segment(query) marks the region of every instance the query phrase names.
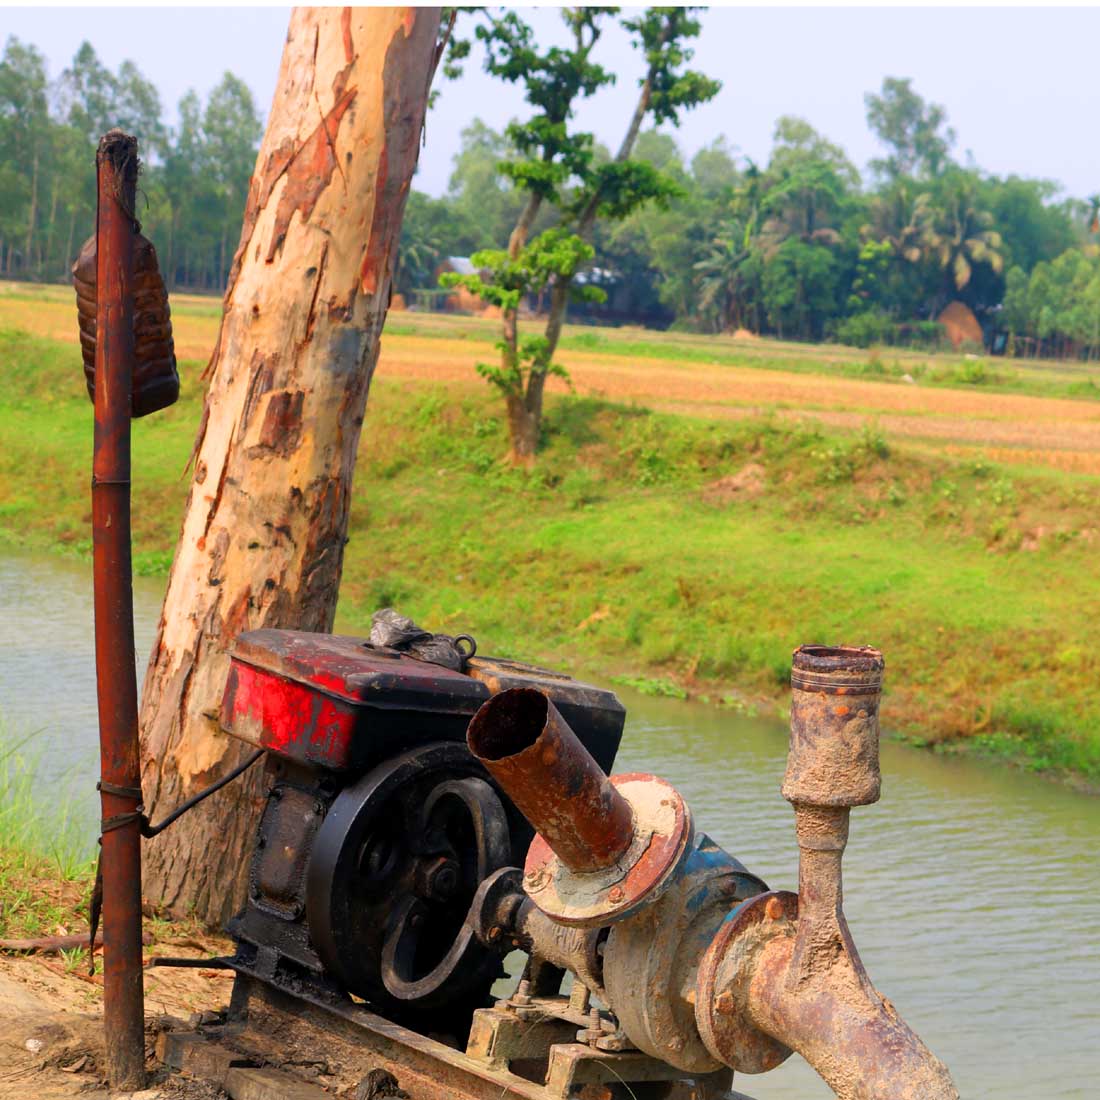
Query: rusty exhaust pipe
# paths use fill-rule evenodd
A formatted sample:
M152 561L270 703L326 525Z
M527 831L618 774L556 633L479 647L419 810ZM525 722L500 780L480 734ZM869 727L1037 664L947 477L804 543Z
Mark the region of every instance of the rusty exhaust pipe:
M95 639L101 757L102 869L104 961L104 1014L108 1079L114 1089L136 1090L145 1086L143 986L141 927L140 783L130 534L131 392L134 352L133 309L134 206L138 168L136 139L114 129L101 139L97 153L97 286L92 503Z
M467 746L537 831L525 861L524 890L545 915L559 924L595 929L628 918L664 890L690 850L693 834L690 812L679 793L662 779L644 773L607 777L547 697L534 689L511 689L495 695L478 710L467 730Z
M584 873L602 870L613 864L632 844L634 833L633 813L627 800L618 792L548 698L536 690L524 688L499 693L482 706L468 727L467 740L470 750L497 781L553 851L571 872Z

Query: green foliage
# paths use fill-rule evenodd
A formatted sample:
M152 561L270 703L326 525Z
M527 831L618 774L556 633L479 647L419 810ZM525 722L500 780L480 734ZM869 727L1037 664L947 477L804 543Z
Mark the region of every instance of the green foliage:
M591 170L594 146L591 133L570 131L568 124L579 100L590 97L601 88L613 82L614 75L590 59L611 10L594 8L565 8L561 13L574 39L570 47L539 48L532 27L515 11L487 17L487 22L476 27L476 35L485 48L485 71L505 82L522 85L525 99L534 111L527 121L512 121L505 132L518 157L501 163L501 171L519 190L529 192L543 201L557 203L566 184L575 177L584 179Z
M101 134L115 125L137 135L144 168L139 184L139 219L157 248L161 271L169 285L221 290L230 265L261 134L260 117L248 86L227 72L203 104L192 91L179 102L179 125L172 130L165 124L158 90L133 62L125 59L114 72L103 64L89 42L82 43L69 66L51 82L42 53L11 36L0 56L0 267L6 274L38 280L67 279L75 254L95 224L95 148Z
M487 73L521 87L532 112L529 118L513 120L504 131L513 154L498 163L498 172L525 198L506 245L474 253L475 275L446 274L443 286L461 286L501 310L500 366L478 362L476 370L507 397L512 456L529 460L537 446L546 377L565 374L554 358L568 303L601 304L607 297L597 278L581 279L581 269L595 254L590 242L598 223L622 222L647 205L663 209L683 193L677 181L647 160L633 156L643 119L677 123L682 112L714 96L720 84L686 67L693 53L684 43L701 31L691 8L652 8L620 21L646 62L639 98L619 152L613 157L598 148L591 133L570 126L580 104L615 78L591 55L608 20L620 18L618 9L574 7L560 9L571 38L569 46L540 47L530 26L517 11L485 16L474 32L484 47ZM549 296L549 314L542 337L520 339L518 315L521 303L546 291ZM538 214L552 208L557 223L529 239Z
M684 687L665 679L650 677L626 676L616 676L611 678L611 682L630 688L644 695L655 697L662 697L680 699L688 699L688 693Z
M942 106L927 103L911 88L911 80L886 77L879 94L868 93L865 97L868 125L879 140L892 151L887 158L872 162L872 168L889 179L916 176L928 178L936 176L948 162L949 151L955 140L955 132L946 125L946 112Z
M889 317L877 311L870 310L865 312L851 315L836 323L832 328L833 337L837 342L851 346L865 348L887 343L893 327Z

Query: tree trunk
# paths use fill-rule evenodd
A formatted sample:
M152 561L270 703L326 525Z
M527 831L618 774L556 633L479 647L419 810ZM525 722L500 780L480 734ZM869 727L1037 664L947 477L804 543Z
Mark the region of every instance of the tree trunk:
M24 274L29 273L31 265L32 248L38 212L38 180L39 154L36 146L33 157L31 188L30 207L24 251Z
M167 291L173 291L176 285L175 272L175 236L178 219L178 209L173 205L171 217L168 222L168 234L166 254L162 262L163 276Z
M538 415L531 412L523 396L509 391L506 395L507 414L511 447L511 460L518 465L531 463L537 451L540 425Z
M341 572L353 468L390 291L392 265L419 143L436 52L438 8L295 8L291 20L272 110L249 190L240 242L230 267L220 334L207 371L209 386L196 445L193 481L143 692L142 765L144 803L151 818L159 817L240 762L247 748L219 729L218 712L229 661L227 649L239 632L264 626L331 631ZM187 815L147 847L145 897L172 913L191 912L210 925L236 912L245 894L248 859L262 798L263 772L256 768Z
M47 279L49 279L50 261L52 252L54 232L56 221L56 214L59 192L56 174L52 183L50 208L48 216L44 255L40 261L40 266L44 271Z
M70 210L70 217L65 250L61 272L63 278L71 278L69 270L71 264L73 260L73 255L72 251L76 217L76 205L75 202Z

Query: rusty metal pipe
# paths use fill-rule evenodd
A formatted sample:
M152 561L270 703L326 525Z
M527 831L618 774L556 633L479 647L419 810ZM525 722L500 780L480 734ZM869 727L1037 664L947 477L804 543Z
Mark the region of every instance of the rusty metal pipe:
M746 1013L754 1025L804 1056L842 1100L957 1100L958 1094L947 1070L873 986L858 955L843 913L842 859L848 838L850 807L878 801L880 790L878 715L884 665L881 653L871 648L804 646L793 657L790 749L782 793L793 804L800 855L796 934L775 936L761 946L746 993Z
M97 153L97 255L96 360L92 502L95 641L101 756L102 855L104 962L104 1014L108 1079L113 1088L130 1090L144 1087L143 987L141 925L140 784L130 534L130 428L133 357L133 216L138 165L136 139L114 129L101 139Z
M793 804L800 855L798 895L764 894L746 904L719 932L704 963L701 990L705 998L696 1014L704 1040L714 1055L746 1073L767 1070L797 1049L842 1100L959 1100L949 1072L873 986L855 948L843 913L842 856L848 839L850 808L879 798L878 715L884 665L880 652L871 648L806 646L796 651L793 660L790 746L782 793Z
M593 872L610 867L630 846L634 838L633 811L624 797L619 794L548 698L534 689L522 688L501 692L483 704L468 726L467 741L471 752L482 763L566 867L575 872Z
M802 1054L841 1100L958 1100L959 1095L945 1065L937 1058L870 983L844 926L836 942L843 945L830 965L806 972L796 960L799 937L777 936L761 949L747 996L747 1016L757 1028Z

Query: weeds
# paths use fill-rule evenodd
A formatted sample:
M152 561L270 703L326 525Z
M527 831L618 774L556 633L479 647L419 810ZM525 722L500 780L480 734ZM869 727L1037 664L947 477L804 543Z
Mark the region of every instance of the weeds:
M686 689L666 679L647 677L616 676L611 678L612 682L635 690L644 695L655 697L663 697L679 699L685 699L689 696Z

